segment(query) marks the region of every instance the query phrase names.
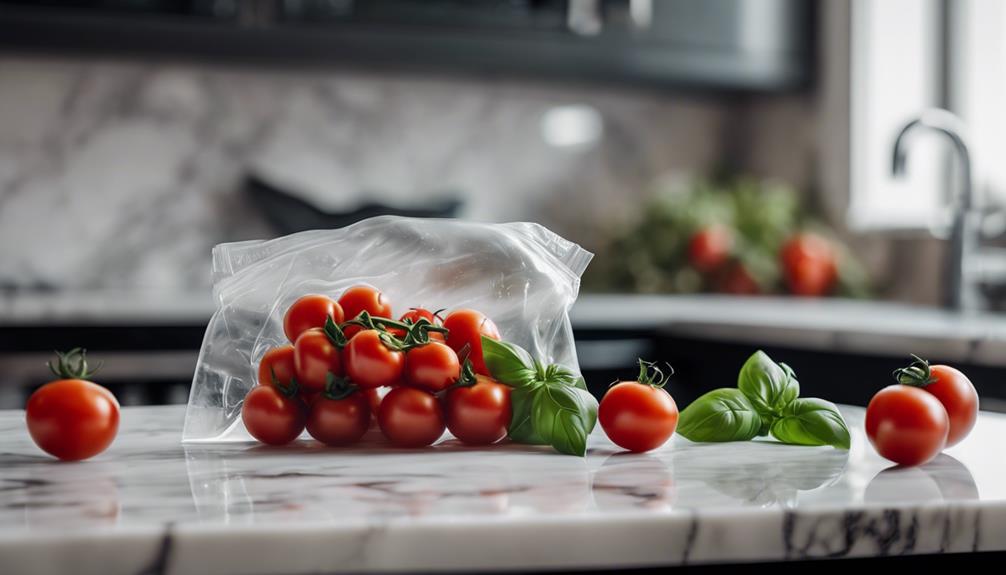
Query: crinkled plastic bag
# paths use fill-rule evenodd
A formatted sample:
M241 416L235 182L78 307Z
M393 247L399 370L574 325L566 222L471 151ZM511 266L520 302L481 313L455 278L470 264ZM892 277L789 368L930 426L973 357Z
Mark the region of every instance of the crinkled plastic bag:
M247 241L217 245L213 251L214 297L217 307L206 330L191 389L183 433L183 442L215 442L251 439L241 424L242 399L255 384L257 365L267 349L286 344L281 321L287 307L304 294L319 293L338 298L344 289L357 284L370 284L389 296L396 317L411 307L438 309L474 308L488 315L499 327L502 338L524 348L543 361L562 364L579 373L579 369L568 312L578 294L580 277L593 255L536 223L481 223L444 219L419 219L387 216L372 218L341 229L308 231L266 241Z

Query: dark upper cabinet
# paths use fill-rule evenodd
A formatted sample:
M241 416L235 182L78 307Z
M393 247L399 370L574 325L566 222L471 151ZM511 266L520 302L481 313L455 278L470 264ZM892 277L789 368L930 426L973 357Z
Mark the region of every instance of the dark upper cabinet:
M85 0L16 1L0 0L0 46L22 49L92 51L127 55L148 53L308 64L338 63L370 68L381 67L473 73L499 73L607 82L636 83L693 88L766 91L797 89L810 83L815 3L809 0Z

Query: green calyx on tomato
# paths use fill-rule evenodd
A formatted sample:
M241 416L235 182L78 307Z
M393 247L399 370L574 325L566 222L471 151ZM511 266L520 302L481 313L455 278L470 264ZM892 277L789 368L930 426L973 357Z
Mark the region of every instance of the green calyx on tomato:
M782 443L812 446L828 445L847 450L851 442L849 430L841 414L833 403L815 398L799 398L799 382L790 366L772 361L767 354L759 350L746 361L739 374L737 388L722 388L707 393L697 399L681 412L677 432L689 440L700 442L746 441L769 433Z
M86 359L86 349L80 348L74 348L67 352L62 352L56 351L57 360L55 365L49 360L46 365L54 375L62 379L88 379L99 371L104 363L100 362L92 369L89 366Z
M430 332L440 333L445 336L449 333L448 329L434 324L423 316L415 321L400 321L372 315L364 309L355 319L344 322L341 326L343 330L349 326L356 326L381 332L381 339L389 349L397 351L407 351L412 348L431 343ZM390 331L395 330L405 335L399 337Z
M326 385L322 395L326 398L333 400L341 400L357 392L359 388L347 377L341 376L337 376L329 371L326 380Z
M296 377L297 376L291 376L288 384L285 384L277 375L274 367L270 366L271 385L277 389L284 397L293 397L297 395L300 389L300 385Z
M896 381L900 384L923 388L935 382L936 378L932 374L931 368L928 361L914 354L910 354L913 360L909 366L896 369L892 374Z
M660 389L664 388L670 377L674 375L674 370L670 363L666 364L669 371L665 374L655 362L650 362L638 357L637 361L639 366L639 373L637 377L637 383ZM608 385L610 387L617 385L621 381L617 380Z
M341 326L330 317L328 317L323 328L324 333L336 348L340 350L345 347L348 342L348 339Z
M481 341L485 364L494 379L512 388L511 399L512 410L508 434L515 443L548 444L561 453L585 456L587 440L597 421L598 401L587 391L584 379L565 367L557 364L546 365L531 357L529 353L519 346L483 335Z
M474 386L478 381L472 362L467 357L462 360L462 363L460 375L455 383L448 388L449 389Z

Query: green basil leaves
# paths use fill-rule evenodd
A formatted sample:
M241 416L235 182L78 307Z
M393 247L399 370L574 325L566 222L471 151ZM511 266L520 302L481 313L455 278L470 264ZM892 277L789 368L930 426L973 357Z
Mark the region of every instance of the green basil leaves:
M762 424L761 418L752 403L740 390L731 388L721 388L706 393L691 404L680 414L677 432L688 439L697 442L718 442L750 440L757 436Z
M829 445L848 450L850 446L850 433L844 420L833 403L818 398L798 398L784 408L783 415L771 425L771 432L774 437L785 443L814 446Z
M746 395L760 415L770 415L778 413L799 395L799 384L792 370L784 364L778 364L772 361L768 355L759 349L750 357L741 368L738 378L738 389Z
M508 436L517 443L532 444L544 444L549 442L542 439L535 431L532 420L532 413L533 401L538 389L534 387L518 387L511 390L511 421L508 427Z
M535 363L527 352L518 346L505 342L482 336L482 345L483 357L487 368L496 380L514 388L526 387L534 383L537 377Z
M769 433L781 442L799 445L828 445L847 450L850 444L849 430L842 416L834 404L817 398L799 398L799 384L793 371L788 365L776 363L760 349L746 361L739 374L737 388L721 388L703 395L682 411L679 418L678 433L690 440L700 442L744 441Z
M598 403L589 392L569 385L547 382L536 390L532 406L532 421L534 429L542 440L546 441L561 453L583 456L586 451L587 438L595 426L597 418Z
M513 344L495 340L482 336L483 355L488 370L496 380L513 388L511 395L512 416L507 435L515 442L531 444L548 444L561 453L584 456L586 452L587 439L596 424L598 404L596 399L587 391L584 379L563 366L542 364L532 358L528 352Z

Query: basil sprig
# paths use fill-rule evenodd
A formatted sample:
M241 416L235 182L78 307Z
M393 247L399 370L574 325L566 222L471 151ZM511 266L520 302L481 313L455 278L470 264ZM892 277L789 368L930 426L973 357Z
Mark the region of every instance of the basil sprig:
M532 358L527 351L511 343L499 341L483 336L482 341L483 358L489 371L496 380L513 388L511 394L511 419L507 435L515 442L529 444L548 444L561 453L584 456L588 437L596 424L598 402L587 390L583 378L563 366L555 364L546 365Z
M742 441L769 434L784 443L815 446L828 445L847 450L850 445L850 432L841 414L833 403L815 398L799 398L799 383L793 370L785 364L776 363L760 349L748 359L740 370L737 388L721 388L702 395L680 413L677 431L687 439L698 442Z

